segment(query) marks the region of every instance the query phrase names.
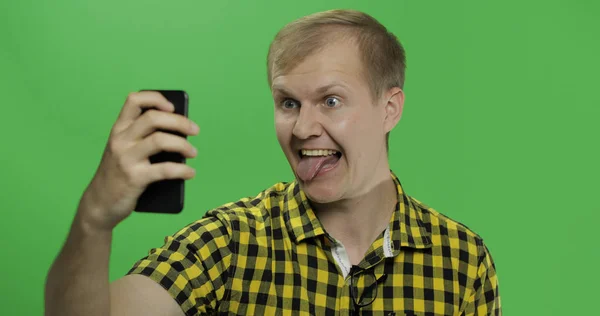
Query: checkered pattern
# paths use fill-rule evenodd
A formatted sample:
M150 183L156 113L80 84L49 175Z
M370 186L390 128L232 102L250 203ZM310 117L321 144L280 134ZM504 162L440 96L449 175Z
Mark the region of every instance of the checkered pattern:
M180 305L186 315L226 313L240 315L437 315L501 315L498 282L492 257L480 237L465 226L447 217L404 193L399 180L392 171L391 176L397 184L398 202L389 226L393 256L384 256L384 233L375 241L360 264L352 269L359 296L370 297L377 295L372 303L356 312L350 290L350 275L345 278L332 256L333 240L324 230L297 183L279 183L252 198L245 198L210 211L202 219L187 226L172 236L166 238L164 246L151 250L148 256L138 261L128 273L146 275L164 287ZM378 282L373 285L373 274Z

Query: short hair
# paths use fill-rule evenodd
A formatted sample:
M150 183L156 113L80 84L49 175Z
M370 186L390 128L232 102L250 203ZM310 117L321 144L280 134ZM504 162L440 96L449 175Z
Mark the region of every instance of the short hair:
M399 40L373 17L363 12L352 10L329 10L308 15L289 23L278 32L269 48L267 59L267 73L269 86L271 89L274 72L280 72L284 73L291 70L306 58L320 51L333 36L355 40L363 65L364 74L369 86L373 101L380 97L382 93L394 87L403 89L405 77L406 62L405 51ZM385 138L389 139L389 132Z

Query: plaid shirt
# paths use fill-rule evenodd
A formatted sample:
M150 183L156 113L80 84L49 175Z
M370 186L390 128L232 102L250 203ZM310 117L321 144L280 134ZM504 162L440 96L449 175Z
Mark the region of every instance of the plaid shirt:
M166 289L187 315L211 314L264 315L430 315L501 315L501 310L497 276L492 258L481 237L466 227L405 194L399 180L392 172L397 187L398 201L388 228L376 239L359 265L351 268L343 247L324 230L297 182L276 184L253 198L245 198L210 211L200 220L191 224L165 240L164 246L151 250L148 256L137 262L127 274L143 274L154 280ZM355 301L366 306L356 306Z

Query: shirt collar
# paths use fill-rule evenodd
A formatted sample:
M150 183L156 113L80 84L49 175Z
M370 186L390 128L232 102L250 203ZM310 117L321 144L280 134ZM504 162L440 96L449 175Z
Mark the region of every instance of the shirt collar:
M423 222L421 213L415 206L410 197L406 195L397 176L390 170L392 178L396 184L397 192L397 202L389 227L391 241L393 246L392 251L394 256L398 254L401 247L407 247L420 249L427 248L431 246L430 234L427 230ZM305 239L319 236L325 234L325 232L319 220L315 214L305 194L301 189L297 181L293 181L288 187L284 199L284 217L288 231L296 243L300 243Z
M305 194L300 188L297 179L288 186L284 199L284 219L288 230L292 238L298 243L307 238L310 238L325 234L325 232L319 220L315 214Z
M430 233L423 222L422 211L416 207L412 198L405 193L398 177L391 171L392 178L396 184L398 194L396 207L390 222L390 236L393 248L393 256L397 255L401 247L407 247L419 249L428 248L432 246Z

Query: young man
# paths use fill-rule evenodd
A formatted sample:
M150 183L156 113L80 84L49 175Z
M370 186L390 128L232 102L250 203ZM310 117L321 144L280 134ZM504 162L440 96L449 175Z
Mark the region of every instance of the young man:
M82 198L69 238L49 274L46 292L47 315L195 315L207 313L226 313L254 315L294 314L311 315L365 314L398 315L501 315L497 278L491 255L480 237L463 225L441 214L406 194L397 177L390 169L387 154L387 135L400 120L404 101L403 87L405 64L404 50L394 36L370 16L359 12L338 10L313 14L287 25L275 38L268 55L268 77L274 99L275 123L278 140L296 177L294 182L276 184L252 198L246 198L210 211L200 220L182 229L134 265L128 275L108 285L108 262L112 229L130 214L137 198L148 183L165 178L192 178L195 172L187 165L169 164L150 165L147 158L158 151L177 151L194 158L196 151L185 139L154 131L167 128L191 135L198 134L198 126L186 119L172 114L173 106L157 93L145 92L130 94L114 126L100 168ZM141 107L158 107L140 116Z

